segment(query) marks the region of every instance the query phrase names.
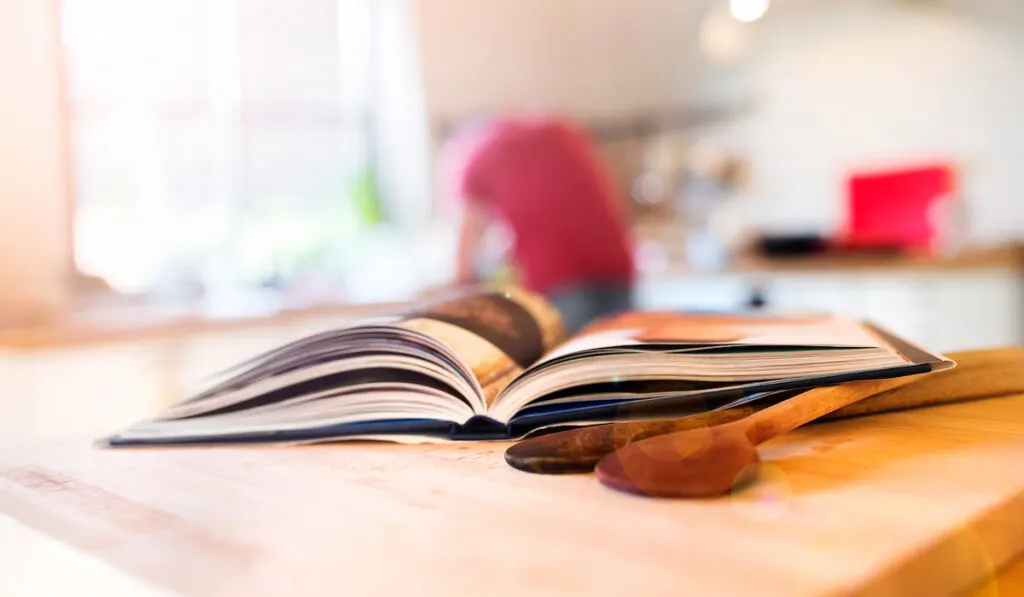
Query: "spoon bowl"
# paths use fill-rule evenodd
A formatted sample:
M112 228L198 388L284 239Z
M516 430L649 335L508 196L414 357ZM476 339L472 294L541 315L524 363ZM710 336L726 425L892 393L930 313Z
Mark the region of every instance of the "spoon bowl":
M655 497L708 497L722 495L753 477L760 468L760 460L756 447L746 435L743 427L727 424L722 426L680 433L636 442L602 458L595 471L599 480L606 485L622 491Z

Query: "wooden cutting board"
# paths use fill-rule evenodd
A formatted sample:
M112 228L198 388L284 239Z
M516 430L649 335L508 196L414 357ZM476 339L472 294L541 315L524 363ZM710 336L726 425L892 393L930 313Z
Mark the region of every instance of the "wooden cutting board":
M503 463L504 443L419 446L356 444L312 448L118 451L99 451L85 444L38 447L0 455L0 514L93 557L127 577L186 595L528 595L747 595L774 596L865 595L952 595L978 589L1024 548L1024 395L839 421L804 428L762 447L766 464L758 483L738 494L714 500L670 501L641 498L605 489L591 476L555 477L521 473Z

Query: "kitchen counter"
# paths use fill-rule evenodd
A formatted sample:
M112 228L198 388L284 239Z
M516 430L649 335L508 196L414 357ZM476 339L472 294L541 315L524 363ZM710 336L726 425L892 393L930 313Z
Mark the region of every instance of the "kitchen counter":
M934 256L923 254L898 254L839 252L784 258L773 258L755 254L741 255L721 269L720 273L731 274L820 273L877 272L896 273L909 271L938 273L983 270L997 270L1024 275L1024 246L1009 245L997 247L972 249L947 256ZM679 273L695 273L693 268L673 263L659 272L664 274Z
M255 313L242 312L231 315L207 315L197 312L162 312L157 309L126 308L123 312L107 309L101 312L88 311L38 325L0 328L0 350L39 350L157 339L180 338L198 334L231 332L256 328L270 328L300 324L306 321L327 319L341 321L369 316L402 307L403 303L368 305L353 305L342 303L324 303L305 307L271 308Z
M1010 567L1024 546L1024 395L894 413L807 426L761 447L765 467L754 483L728 497L706 500L657 501L607 490L591 476L537 476L510 469L501 459L506 443L412 446L364 443L313 447L102 451L84 441L0 450L0 548L11 550L0 562L23 562L0 578L0 592L54 587L76 571L74 592L82 594L170 595L464 595L743 595L806 597L832 595L1013 595L1023 573Z
M196 310L171 312L147 305L87 309L47 323L29 326L0 327L0 350L35 350L153 339L186 337L191 335L277 327L314 326L321 321L331 325L408 306L407 301L373 305L326 302L302 306L265 306L259 309L244 309L219 315L204 314ZM640 282L642 307L659 308L676 306L671 301L680 294L670 289L657 291L658 284L697 279L713 291L713 278L740 280L744 283L768 281L781 277L819 278L920 275L954 275L980 273L1024 280L1024 248L1016 245L966 251L957 255L941 259L927 256L831 255L785 259L771 259L754 255L742 256L722 269L710 271L697 270L677 261L670 261L642 270ZM722 298L696 295L713 307L718 305ZM677 305L681 307L701 307L700 302Z

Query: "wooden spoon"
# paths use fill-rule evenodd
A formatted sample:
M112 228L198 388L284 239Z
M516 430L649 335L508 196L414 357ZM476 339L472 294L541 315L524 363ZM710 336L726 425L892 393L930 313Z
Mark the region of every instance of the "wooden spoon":
M670 433L714 426L732 422L749 416L769 406L770 401L761 401L741 407L671 419L630 421L584 427L523 440L508 448L505 454L506 462L512 467L529 472L545 474L568 474L591 473L601 458L632 443ZM963 401L1024 393L1024 350L1018 346L948 353L948 357L958 363L954 369L916 376L912 384L876 395L848 406L822 417L822 421Z
M656 437L631 444L603 458L596 468L598 479L604 484L617 489L657 497L709 497L722 494L747 480L758 470L760 462L756 446L834 411L865 398L912 383L915 376L893 379L857 381L841 385L814 389L760 411L744 419L714 427L684 431Z

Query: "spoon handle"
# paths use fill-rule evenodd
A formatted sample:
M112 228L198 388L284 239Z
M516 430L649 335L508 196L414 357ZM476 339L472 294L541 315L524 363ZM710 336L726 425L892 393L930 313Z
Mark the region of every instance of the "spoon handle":
M747 438L755 445L765 442L849 405L880 393L907 385L919 379L920 374L893 379L867 380L846 383L841 385L816 388L764 409L737 423L745 424Z

